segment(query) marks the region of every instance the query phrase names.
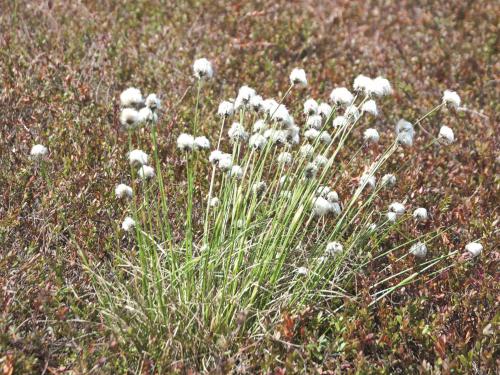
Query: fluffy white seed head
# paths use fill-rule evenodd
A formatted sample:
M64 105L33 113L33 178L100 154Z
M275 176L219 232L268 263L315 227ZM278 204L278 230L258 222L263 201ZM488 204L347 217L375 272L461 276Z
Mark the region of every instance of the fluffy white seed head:
M307 268L305 267L299 267L296 269L296 273L301 276L306 276L308 273L309 272Z
M344 116L349 119L353 119L351 120L356 121L360 118L361 115L358 109L355 105L349 105L346 109L344 113Z
M217 111L218 116L223 117L229 117L233 115L234 111L234 105L232 102L228 101L223 101L219 104L218 109L218 113Z
M129 232L134 228L136 224L134 220L131 217L127 216L123 221L121 226L124 231Z
M369 128L365 130L363 136L364 136L364 140L369 143L378 143L380 138L379 134L377 130L373 128Z
M219 206L220 202L219 198L215 197L212 197L209 202L210 207L215 207Z
M338 193L334 191L330 191L327 195L326 198L330 203L338 203L339 200Z
M305 115L310 116L317 114L318 109L318 105L317 101L311 98L308 98L304 103L304 107L303 111Z
M364 173L361 177L359 182L359 186L369 187L370 189L374 189L376 185L376 180L375 176L371 175L368 173Z
M267 130L267 126L266 122L262 119L258 119L254 124L252 128L252 131L255 133L261 133Z
M233 143L245 141L248 139L248 134L244 128L240 123L236 122L234 122L228 131L228 135L230 138Z
M125 184L121 183L122 184L118 184L115 188L115 194L116 198L122 199L123 198L131 198L133 195L133 191L131 187Z
M285 151L280 153L277 158L278 163L285 165L290 164L291 164L292 160L292 156L291 153Z
M139 117L139 123L143 124L146 123L156 123L158 119L158 115L154 112L148 107L143 107L138 111Z
M316 196L320 196L324 198L327 198L327 195L331 192L331 188L329 186L325 185L321 185L316 189L315 194Z
M304 70L299 68L294 68L291 73L290 76L290 80L293 85L297 85L306 86L307 84L306 74Z
M122 92L120 95L120 103L123 108L128 107L135 107L140 106L143 102L143 98L140 90L136 88L132 87L130 87Z
M410 253L416 257L419 258L425 258L425 257L427 253L427 245L426 247L425 243L419 242L414 244L413 244L410 249Z
M364 92L368 94L370 88L372 84L372 79L362 74L357 76L354 80L353 85L354 90L358 92Z
M327 243L325 251L325 254L328 256L334 256L343 252L343 246L340 242L334 241L332 242Z
M318 136L319 140L323 143L325 144L329 144L332 140L332 139L331 135L327 132L325 131L321 131Z
M213 77L213 70L211 62L205 58L196 59L193 65L193 70L194 76L198 79L209 79Z
M31 147L30 156L35 159L40 159L46 156L48 152L48 150L45 146L40 144L37 144Z
M260 195L264 194L264 193L267 188L267 184L263 181L259 181L261 182L257 182L252 185L252 189L255 194L260 196Z
M398 202L394 202L389 205L389 211L392 212L396 213L397 216L399 216L403 215L405 211L405 207L402 203Z
M139 170L138 173L139 177L144 180L153 178L155 175L155 171L153 167L147 165L143 165Z
M239 180L243 177L243 168L238 165L233 165L229 173L231 177L233 177Z
M327 103L320 103L318 107L318 113L321 117L325 119L329 118L332 112L332 107Z
M141 120L141 116L138 111L132 108L124 108L121 110L120 117L120 122L122 126L126 129L133 129L139 126L142 121Z
M386 217L387 215L387 220L392 223L396 222L397 218L397 214L394 212L387 212Z
M461 99L457 92L449 90L445 90L442 97L443 103L452 107L456 108L460 107L461 101Z
M455 140L453 131L450 127L443 125L440 129L439 133L438 138L441 142L447 145L452 144Z
M288 110L284 105L280 105L277 109L272 115L271 118L275 121L279 123L283 128L287 128L293 125L294 121L290 114Z
M304 132L304 137L309 140L314 140L319 136L320 132L316 129L314 128L310 128Z
M333 126L336 128L342 127L348 123L348 121L346 117L344 116L337 116L333 121Z
M301 156L305 158L312 156L314 152L314 147L310 144L303 144L305 145L301 146L299 151Z
M307 179L312 179L316 177L318 171L318 167L313 163L308 163L304 168L304 177Z
M262 112L264 109L263 100L262 96L258 95L255 95L251 97L249 103L249 107L255 111L256 112Z
M386 174L382 177L381 182L382 186L387 187L391 187L395 186L396 182L396 178L395 175L391 174Z
M218 150L214 150L210 153L209 158L209 162L213 165L217 165L220 160L224 155L224 154L222 151Z
M233 165L232 160L232 156L229 154L223 154L221 158L219 160L217 165L219 169L223 171L230 171Z
M203 136L199 136L194 139L194 146L196 150L205 150L210 148L210 142L207 137Z
M333 205L324 198L320 196L321 197L316 197L313 201L313 212L315 216L324 216L331 212L332 206Z
M318 155L314 158L313 163L318 167L322 167L326 166L328 162L328 158L323 155Z
M144 152L141 150L136 149L136 150L131 151L128 156L129 156L129 161L131 165L136 166L140 166L144 165L148 163L148 155Z
M409 122L403 119L401 119L397 122L396 126L396 130L397 138L398 142L404 146L412 146L413 144L413 140L415 133L415 131L413 125Z
M418 221L422 222L427 221L428 217L428 213L426 208L420 207L416 209L415 209L413 213L413 217Z
M376 103L374 100L370 99L363 104L360 111L368 113L374 116L378 116L378 111Z
M317 130L321 129L322 125L323 118L319 115L310 115L306 122L306 127L311 129L315 129Z
M161 108L161 102L157 95L153 93L154 94L149 94L146 98L145 105L153 111L155 111Z
M251 88L246 85L245 85L239 88L238 95L235 101L235 109L239 110L244 108L248 106L252 97L256 95L256 91L252 88Z
M376 78L372 80L368 90L368 93L373 95L380 96L384 96L392 94L392 88L390 82L385 78L379 76L379 77Z
M270 116L274 113L277 108L278 108L279 104L277 101L271 98L267 99L266 98L263 102L263 106L264 112L265 112Z
M252 135L249 140L249 146L257 150L259 150L263 149L267 142L267 140L264 136L259 133L256 133Z
M338 105L342 105L346 106L351 105L354 99L354 98L353 94L346 88L345 87L341 87L333 89L330 95L330 99L334 104Z
M483 247L479 242L470 242L465 246L465 250L472 256L475 257L481 254Z
M193 136L189 134L183 133L178 136L177 141L177 147L182 151L188 152L193 150L195 147L195 140Z

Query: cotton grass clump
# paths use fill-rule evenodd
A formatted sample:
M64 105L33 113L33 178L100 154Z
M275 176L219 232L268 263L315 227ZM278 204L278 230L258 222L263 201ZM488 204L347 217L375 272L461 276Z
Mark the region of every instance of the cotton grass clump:
M105 267L96 267L85 259L106 324L125 344L135 348L131 353L133 361L141 361L145 352L157 361L158 372L169 372L168 365L180 356L202 362L210 369L222 349L212 341L241 330L258 338L267 334L263 321L267 327L279 324L282 311L296 311L311 305L329 312L341 307L346 299L370 298L372 305L398 288L416 281L423 272L439 272L440 262L456 254L439 254L438 258L429 260L427 249L432 247L432 229L418 237L413 230L426 231L429 225L413 225L404 236L404 245L397 242L408 216L402 203L394 202L396 191L384 188L395 186L396 176L384 172L386 163L404 147L413 145L421 118L414 121L400 120L393 131L374 127L373 116L380 114L374 97L383 105L384 97L393 93L387 78L360 75L354 80L353 93L346 87L335 88L327 98L291 100L303 96L308 97L306 72L298 68L291 72L288 90L278 99L265 98L247 84L230 94L236 100L208 100L202 88L216 84L211 62L200 58L193 65L196 102L186 124L172 128L175 162L164 158L164 143L158 141L161 103L155 93L144 99L139 89L129 88L120 95L120 120L129 138L128 170L123 172L133 185L118 184L115 190L116 198L129 198L121 206L127 216L120 227L129 234L118 233L116 259ZM360 291L352 282L369 266L380 267L380 282ZM438 110L444 103L457 104L456 97L448 93L429 113ZM416 221L427 221L427 210L419 208L412 213ZM478 246L469 244L465 250L473 255L481 253ZM198 135L203 117L203 129L214 130L206 136ZM134 135L138 130L152 139L148 142ZM165 176L174 176L178 187L169 185ZM116 264L121 272L106 272ZM407 242L414 257L407 259ZM242 313L246 317L243 323L238 318ZM380 144L368 148L366 143ZM296 109L289 103L299 103Z

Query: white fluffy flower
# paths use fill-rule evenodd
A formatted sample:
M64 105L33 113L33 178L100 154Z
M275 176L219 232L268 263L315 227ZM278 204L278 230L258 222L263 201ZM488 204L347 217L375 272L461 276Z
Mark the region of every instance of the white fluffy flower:
M249 140L249 146L253 148L258 150L263 149L267 142L267 139L262 135L258 133L256 133L251 136Z
M323 155L318 155L314 158L313 163L318 167L324 167L328 162L328 158Z
M351 104L353 102L354 98L353 94L346 88L344 87L341 87L333 89L330 95L330 99L334 104L347 106Z
M363 104L360 111L368 113L374 116L378 116L378 111L376 103L374 100L370 99Z
M470 242L465 246L465 250L469 253L474 257L480 255L483 249L483 247L480 243L476 242Z
M329 144L332 140L332 138L330 134L329 133L325 131L321 131L318 136L319 140L325 144Z
M338 203L339 200L338 193L334 191L331 191L327 193L326 198L330 203Z
M32 146L30 153L30 154L33 158L38 159L42 158L47 155L48 151L48 150L45 146L40 144L35 144L37 145Z
M178 136L177 141L177 147L182 151L188 151L186 152L192 151L195 147L195 140L193 136L189 134L183 133Z
M385 78L379 76L379 77L376 78L372 80L369 86L368 91L369 94L373 94L377 96L381 96L390 95L393 91L389 81Z
M322 216L326 215L330 212L331 208L331 203L326 200L325 198L321 197L316 197L313 202L313 211L314 215L318 216Z
M404 119L400 119L396 125L396 130L397 138L398 142L405 146L412 146L413 144L413 140L415 132L412 124Z
M306 86L307 84L306 74L304 70L305 69L294 68L291 73L290 76L290 80L293 85L299 85Z
M361 115L358 109L355 105L349 105L346 109L344 113L344 116L348 118L352 118L355 122L356 121L360 118Z
M364 140L369 143L378 143L380 138L379 134L377 130L373 128L369 128L364 131Z
M265 138L270 140L273 144L285 144L287 141L288 133L284 130L267 129L263 134Z
M265 182L261 181L253 184L252 187L253 192L257 195L262 195L265 191L267 187L267 185Z
M122 107L133 107L138 106L143 103L143 98L140 90L136 88L130 87L122 92L120 95L120 103Z
M393 187L396 183L396 179L395 175L391 174L386 174L382 177L381 182L382 186L391 187Z
M312 145L308 144L303 144L305 145L301 146L299 151L302 157L311 157L314 151L314 147Z
M161 106L161 102L157 95L153 93L148 95L145 101L146 106L149 108L154 111L160 108Z
M340 242L335 241L327 243L325 251L325 254L328 256L334 256L342 252L343 250L343 246Z
M348 123L348 121L346 117L344 116L337 116L333 121L333 125L335 128L342 127Z
M419 258L423 258L426 256L427 252L427 248L425 244L421 242L420 242L413 244L410 249L410 253L416 257Z
M318 105L317 101L311 98L308 98L304 103L304 109L303 111L305 115L310 116L317 114L318 109Z
M131 165L137 166L141 166L147 164L148 160L148 155L144 152L141 150L136 149L136 150L131 151L128 156L129 156L129 161Z
M299 267L296 269L296 273L299 275L300 275L304 276L307 275L309 271L308 270L306 267Z
M290 164L292 161L292 157L291 153L287 152L283 152L279 154L277 158L278 163L283 164Z
M254 124L252 128L253 132L256 133L265 131L267 129L267 125L265 121L261 119L258 119Z
M196 78L201 79L209 79L213 77L213 70L210 61L205 58L196 59L193 65L193 71Z
M439 141L440 139L444 144L448 145L454 142L455 138L454 137L454 133L452 129L450 127L443 125L440 129L438 137Z
M239 110L249 105L250 101L251 98L256 95L255 89L248 87L246 84L239 89L237 99L236 97L235 104L235 109Z
M195 149L199 150L204 149L209 149L210 147L210 142L207 137L203 136L199 136L194 139L194 143Z
M263 100L262 96L258 95L254 95L254 96L250 98L249 105L254 111L259 112L264 110L263 101Z
M209 158L209 162L213 165L217 165L221 158L223 158L225 154L222 151L218 150L214 150L210 153Z
M359 182L359 186L368 186L369 188L374 189L376 185L376 180L375 176L371 175L368 173L364 173L361 177Z
M138 111L139 117L139 122L142 123L150 122L152 123L156 123L158 119L158 115L154 112L148 107L143 107Z
M233 115L234 111L234 104L231 102L227 101L223 101L219 104L218 109L218 113L217 111L218 116L223 117L228 117Z
M120 199L123 198L131 198L133 195L133 191L131 187L125 184L121 183L122 184L118 184L115 188L115 196Z
M232 142L236 142L245 141L248 139L248 134L244 128L240 123L236 122L234 122L228 131L228 134Z
M394 223L395 222L397 218L397 214L394 212L387 212L387 220L392 223Z
M144 180L152 178L155 176L155 171L153 167L145 165L144 165L139 169L138 173L139 177L143 179Z
M223 154L221 158L219 159L218 164L217 163L219 169L223 171L230 171L233 165L232 160L232 156L229 154Z
M293 125L293 119L290 115L288 110L284 105L280 105L277 109L272 115L271 118L275 121L279 122L284 128L286 128L292 125Z
M123 108L120 114L120 122L122 126L126 129L133 129L137 127L141 122L141 117L138 111L132 108Z
M327 195L331 192L331 188L329 186L325 185L321 185L316 189L315 194L316 196L320 196L324 198L327 198Z
M219 198L215 197L212 197L209 201L209 206L212 207L217 207L220 203L220 202Z
M396 213L397 216L399 216L403 215L405 211L405 207L402 203L398 202L394 202L389 205L389 211L392 212Z
M131 231L135 226L136 225L135 221L131 217L127 216L122 223L122 229L127 232Z
M320 103L318 107L318 114L324 118L324 119L328 119L330 116L332 112L332 107L327 103Z
M274 113L277 108L278 108L279 104L277 101L271 98L269 99L265 99L262 104L263 104L263 106L264 112L265 112L270 116Z
M415 209L413 213L413 216L417 221L421 221L422 222L427 220L428 218L428 214L426 208L420 207L416 209Z
M319 136L320 132L314 128L310 128L304 132L304 137L309 140L313 140L317 138Z
M304 168L304 177L307 179L311 179L315 178L318 171L318 167L313 163L308 163Z
M443 94L443 95L442 99L444 103L451 106L455 108L459 107L461 103L461 99L457 92L449 90L445 90Z
M354 80L353 87L355 91L364 91L365 93L369 93L369 90L372 84L372 79L368 77L361 74L357 76Z
M322 117L319 115L310 115L306 122L306 127L318 130L321 129L322 125Z
M339 216L341 213L341 208L339 204L340 203L335 202L330 204L330 212L335 216Z
M239 180L240 179L243 177L243 168L238 165L233 165L229 173L230 176L235 178Z

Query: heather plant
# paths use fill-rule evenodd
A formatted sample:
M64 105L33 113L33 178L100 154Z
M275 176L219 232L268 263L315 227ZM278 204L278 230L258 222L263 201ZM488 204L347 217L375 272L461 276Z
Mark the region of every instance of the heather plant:
M430 251L433 239L448 228L422 227L428 220L427 208L414 206L403 197L398 201L388 200L386 192L397 183L396 171L387 170L387 162L399 149L412 147L419 128L429 137L429 144L450 145L454 140L453 130L445 125L437 132L422 129L421 123L424 118L446 106L460 110L460 96L447 90L441 101L424 116L412 122L402 119L397 123L393 134L381 134L375 125L365 125L380 113L375 99L382 101L394 91L384 77L371 78L361 75L354 80L353 92L344 87L333 89L328 103L305 97L303 108L288 108L285 104L292 91L303 93L308 83L304 69L294 69L290 76L290 85L279 100L262 98L253 88L242 86L235 99L222 101L216 111L220 120L216 134L200 134L202 111L216 110L201 105L205 85L215 76L211 64L206 58L194 62L196 98L188 130L178 130L176 146L184 166L186 189L182 207L168 197L158 147L158 118L162 116L160 99L153 93L144 99L140 90L131 87L120 94L120 122L128 137L130 172L123 175L129 184L117 181L116 198L127 202L121 229L116 233L118 246L111 262L97 267L83 254L105 322L122 342L130 347L130 363L139 367L142 359L151 359L161 371L180 358L206 369L214 368L219 353L236 351L230 342L238 337L261 337L272 334L284 311L299 311L309 305L328 312L341 308L346 299L369 298L370 306L397 289L417 280L421 274L433 275L450 266L444 261L457 255ZM359 288L356 279L368 267L378 267L380 278L372 286ZM140 130L150 134L152 150L140 150L144 145L134 143L134 133ZM183 214L183 228L172 228L171 213ZM481 244L469 244L465 250L473 256L480 255ZM352 142L357 129L362 129L362 142ZM386 148L379 144L380 138L391 138ZM406 228L421 226L418 236ZM365 158L368 149L373 151L374 158ZM412 257L412 266L404 267L408 257Z

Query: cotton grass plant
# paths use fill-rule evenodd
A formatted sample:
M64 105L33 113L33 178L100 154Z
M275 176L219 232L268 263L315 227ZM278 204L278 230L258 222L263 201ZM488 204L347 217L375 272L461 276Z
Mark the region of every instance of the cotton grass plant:
M290 76L290 85L280 100L264 99L248 86L242 86L234 100L225 100L214 110L220 119L213 134L200 134L202 88L214 74L209 60L200 59L192 66L196 84L196 103L188 129L175 129L177 151L182 159L187 187L183 207L174 206L166 195L163 166L159 156L157 131L160 102L154 93L144 100L139 89L128 89L121 94L121 123L128 134L130 171L124 178L131 186L121 183L115 190L117 199L127 198L123 221L117 233L117 241L126 238L131 241L128 247L118 246L110 264L97 268L84 256L106 324L123 343L131 347L131 364L138 365L145 357L153 361L161 372L180 359L207 369L214 368L218 355L236 352L230 343L242 336L256 340L273 335L284 311L298 311L312 305L325 311L341 308L345 299L355 300L362 294L370 296L372 304L422 275L439 273L442 261L456 253L441 254L431 251L433 239L440 233L440 229L406 233L403 243L392 243L389 239L394 234L429 219L426 209L395 201L385 201L387 190L396 184L396 177L385 169L388 160L403 147L412 147L420 123L427 114L413 124L405 120L398 122L394 134L363 125L379 113L375 101L393 93L387 79L360 76L355 79L353 92L344 87L332 90L329 103L307 98L299 108L286 108L285 103L296 86L305 87L308 82L304 70L295 68ZM358 291L356 280L370 264L380 267L380 279L367 290ZM131 140L140 127L150 134L152 150L142 152ZM170 212L181 212L185 217L183 228L175 228L182 236L175 236L169 217ZM360 147L352 149L352 138L358 128L364 131ZM429 114L458 99L448 93ZM380 147L375 157L367 162L363 155L369 147ZM377 145L381 138L390 138L389 146L384 149ZM435 135L450 141L449 130ZM473 244L468 250L471 254L480 254ZM356 169L360 162L365 165L362 170ZM340 159L349 150L347 160Z

